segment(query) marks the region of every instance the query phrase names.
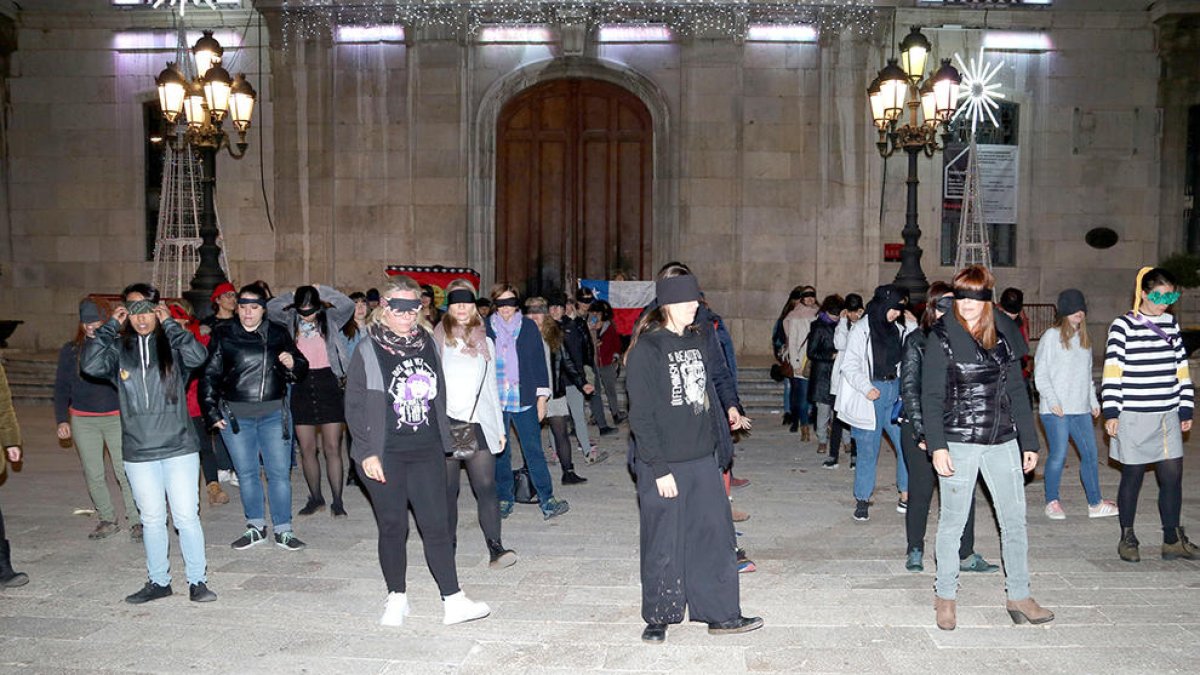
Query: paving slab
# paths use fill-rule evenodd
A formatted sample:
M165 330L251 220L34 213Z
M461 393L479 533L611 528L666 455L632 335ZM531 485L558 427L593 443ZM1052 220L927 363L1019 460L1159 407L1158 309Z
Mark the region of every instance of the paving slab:
M1088 518L1074 455L1069 458L1061 493L1069 519L1055 523L1044 518L1041 478L1026 486L1033 594L1058 615L1046 626L1014 626L1004 611L1003 575L962 575L958 631L937 631L932 610L933 556L930 549L921 575L904 570L904 519L895 510L894 453L882 451L871 521L855 523L848 461L834 471L821 469L822 456L772 419L759 419L752 437L738 447L737 473L753 483L734 494L737 507L752 514L736 527L759 571L740 576L743 609L766 620L765 629L741 636L713 637L695 622L672 627L665 645L642 644L635 492L623 465L624 441L620 436L599 439L614 457L604 464L576 466L589 483L556 489L571 505L571 512L547 523L535 506L520 505L504 525L504 541L521 556L515 567L490 570L465 474L460 502L457 560L463 590L493 607L489 619L444 627L436 587L426 568L419 536L410 536L408 583L413 612L401 629L376 625L387 593L378 568L375 524L366 497L354 487L345 492L349 518L336 520L326 512L295 520L296 533L310 545L298 553L267 545L239 552L227 546L244 528L235 487L228 506L201 505L211 586L220 600L203 606L188 602L177 545L171 541L176 595L135 608L122 601L145 581L143 549L129 540L127 529L103 541L87 540L95 516L71 514L90 505L76 455L57 444L50 407L24 405L17 410L27 442L25 463L0 478L0 493L16 565L33 580L25 587L0 590L0 673L224 673L505 673L952 672L1144 673L1193 672L1200 659L1200 563L1160 560L1155 483L1147 480L1138 511L1143 563L1127 564L1116 558L1117 520ZM1200 530L1200 460L1193 440L1186 447L1183 522ZM981 489L976 537L979 553L1000 563L997 523ZM1104 496L1115 497L1119 472L1105 463L1099 470ZM293 475L294 509L303 504L306 491L298 469ZM930 516L927 550L932 548L937 513Z

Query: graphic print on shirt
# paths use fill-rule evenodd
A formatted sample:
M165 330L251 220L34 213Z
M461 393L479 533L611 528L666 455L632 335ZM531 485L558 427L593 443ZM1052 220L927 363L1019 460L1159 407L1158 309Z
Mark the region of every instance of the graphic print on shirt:
M436 373L421 356L403 359L393 370L388 390L393 398L393 409L397 417L397 430L407 429L415 430L422 426L428 425L432 401L436 398L438 391L438 381Z
M667 353L668 371L671 387L671 406L691 405L694 413L698 414L708 407L706 384L707 380L705 367L700 349L683 349Z

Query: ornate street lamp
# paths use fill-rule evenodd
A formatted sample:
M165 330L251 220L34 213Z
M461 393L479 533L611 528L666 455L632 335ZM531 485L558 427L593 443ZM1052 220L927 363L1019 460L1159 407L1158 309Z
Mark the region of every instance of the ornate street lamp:
M921 267L920 229L918 224L917 193L919 182L917 175L917 160L920 155L931 157L944 147L949 122L958 104L958 87L962 77L946 58L937 71L925 77L925 69L932 46L917 26L900 43L900 59L891 58L868 88L872 122L878 132L877 149L885 159L901 149L908 154L906 222L902 232L904 244L901 250L901 267L895 279L896 284L908 290L912 303L924 301L928 283ZM902 119L904 108L908 109L907 121ZM939 128L943 135L943 143L938 142Z
M197 77L189 83L175 63L169 63L156 79L163 117L177 133L168 137L172 149L194 148L201 158L202 174L201 178L202 194L200 233L202 243L199 249L200 261L189 291L183 294L191 303L198 318L203 318L211 312L210 299L212 290L227 279L220 265L220 249L217 243L218 231L214 199L216 184L216 154L224 147L235 160L244 157L248 144L246 140L256 99L256 93L242 72L234 79L221 65L224 50L211 31L205 31L192 49ZM222 126L228 116L237 132L237 141L232 141ZM188 123L181 134L176 125L182 117Z

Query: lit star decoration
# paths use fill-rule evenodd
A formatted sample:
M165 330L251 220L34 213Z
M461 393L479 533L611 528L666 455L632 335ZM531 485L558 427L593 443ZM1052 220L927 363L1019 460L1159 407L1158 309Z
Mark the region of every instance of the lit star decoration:
M962 77L959 94L960 104L954 117L967 116L971 121L971 131L973 137L979 124L984 121L985 114L993 126L1000 126L993 112L999 109L999 104L994 100L1006 98L998 90L1001 85L993 80L1001 68L1001 63L985 63L983 56L984 50L981 46L978 61L971 57L969 67L959 54L955 54Z
M403 25L407 27L430 27L465 28L467 36L476 36L482 27L499 24L553 24L561 13L582 14L591 28L605 24L649 25L666 26L679 36L694 35L744 37L746 22L785 23L803 23L812 25L820 32L841 33L848 32L863 37L871 35L877 25L878 13L871 0L361 0L352 6L341 7L328 0L283 0L284 43L294 39L318 39L336 25Z
M167 3L171 8L178 7L179 14L181 17L185 16L187 3L188 4L189 0L156 0L153 5L153 9L157 9ZM209 9L217 10L213 0L190 0L191 3L197 7L207 6Z

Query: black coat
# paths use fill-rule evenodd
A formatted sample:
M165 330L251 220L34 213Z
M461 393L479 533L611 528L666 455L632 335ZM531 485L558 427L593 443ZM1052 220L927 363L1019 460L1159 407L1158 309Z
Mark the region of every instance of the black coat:
M573 318L565 316L558 322L563 334L563 343L574 364L582 371L585 366L594 367L594 346L585 320L577 317Z
M924 440L924 428L921 407L921 388L922 367L927 341L927 334L922 328L910 333L905 339L900 378L900 393L903 406L902 417L911 424L918 443Z
M582 393L587 381L583 368L572 358L564 340L558 348L549 350L551 367L552 398L559 398L566 395L568 387L575 387Z
M834 336L837 325L836 321L831 323L823 321L818 317L811 324L806 347L807 357L810 362L810 388L809 395L811 402L823 404L832 404L834 399L831 393L831 383L833 367L837 352L834 346Z
M301 380L307 375L309 365L284 327L268 320L265 318L255 331L247 331L236 321L218 326L214 331L209 345L208 359L198 386L198 398L207 424L211 426L224 419L221 402L253 402L283 400L285 396L287 384ZM278 357L285 352L291 355L294 361L293 368L289 370L280 363Z

